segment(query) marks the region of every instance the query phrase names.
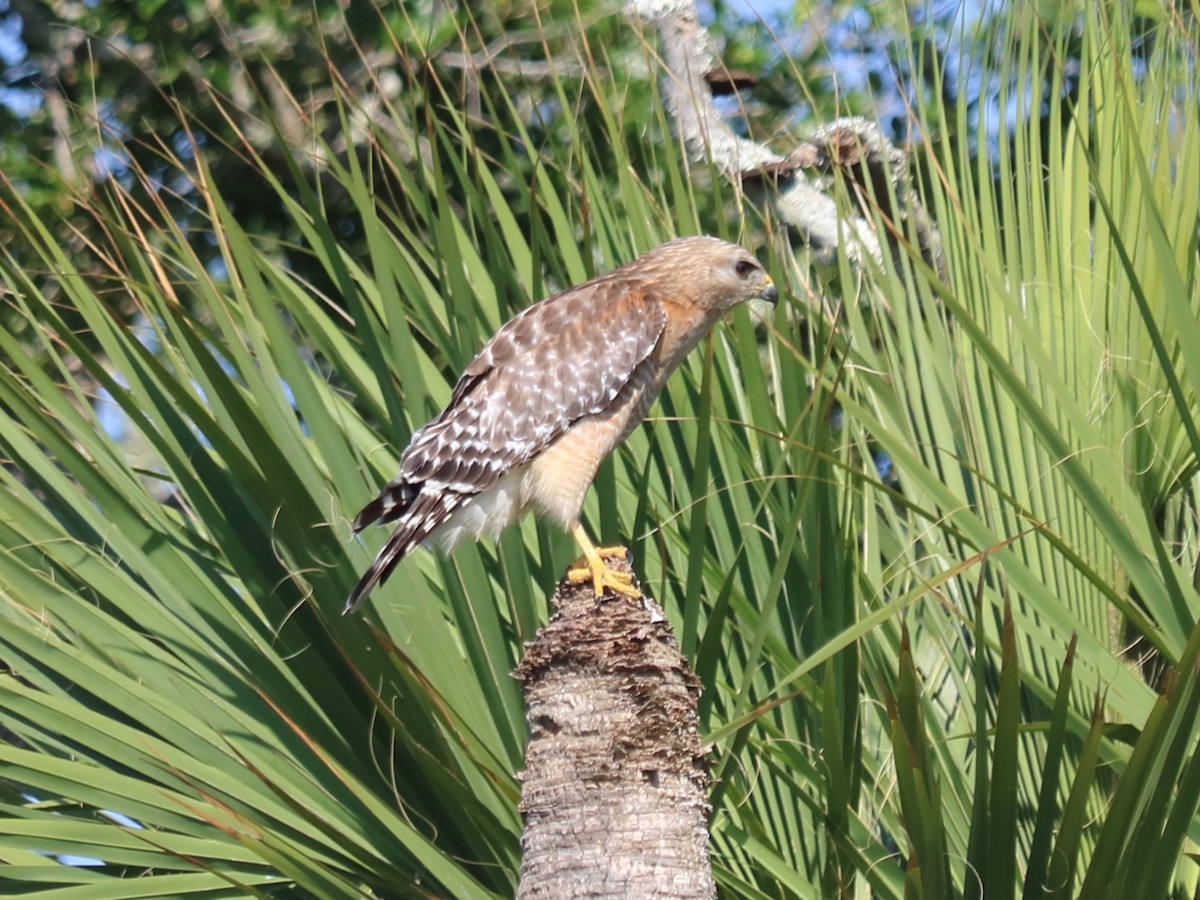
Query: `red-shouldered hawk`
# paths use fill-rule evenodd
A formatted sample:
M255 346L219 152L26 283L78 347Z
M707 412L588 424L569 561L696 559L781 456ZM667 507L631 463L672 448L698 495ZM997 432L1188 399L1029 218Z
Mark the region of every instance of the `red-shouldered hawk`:
M622 267L551 296L515 315L488 341L459 378L447 407L415 434L401 456L399 473L352 521L355 534L374 521L399 524L347 599L346 612L353 611L411 549L428 540L448 551L463 537L496 536L530 509L570 530L584 555L570 573L574 581L592 580L597 599L607 590L637 596L629 576L610 568L580 525L584 497L602 460L641 422L672 371L723 314L742 301L757 297L776 303L779 293L757 259L742 247L704 235L669 241Z

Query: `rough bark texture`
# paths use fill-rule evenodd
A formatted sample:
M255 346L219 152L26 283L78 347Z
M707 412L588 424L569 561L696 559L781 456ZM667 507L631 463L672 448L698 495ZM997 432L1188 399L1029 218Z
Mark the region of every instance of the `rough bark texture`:
M529 900L580 898L710 898L716 895L708 851L708 772L697 726L698 679L690 672L660 608L654 603L609 595L599 603L590 584L570 585L565 579L558 584L553 600L557 612L529 645L515 675L525 683L526 714L530 730L520 809L525 818L518 899ZM612 566L629 571L627 562L610 558Z

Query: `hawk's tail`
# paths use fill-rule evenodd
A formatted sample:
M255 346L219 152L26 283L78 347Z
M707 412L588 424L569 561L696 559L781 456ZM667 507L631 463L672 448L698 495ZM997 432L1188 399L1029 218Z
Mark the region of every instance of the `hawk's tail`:
M353 525L355 533L376 520L383 522L398 520L398 526L347 598L343 614L354 612L376 585L385 582L397 564L414 548L428 539L450 516L459 503L459 495L444 490L415 492L407 498L398 500L386 489L356 516ZM410 485L404 485L410 491L414 490Z

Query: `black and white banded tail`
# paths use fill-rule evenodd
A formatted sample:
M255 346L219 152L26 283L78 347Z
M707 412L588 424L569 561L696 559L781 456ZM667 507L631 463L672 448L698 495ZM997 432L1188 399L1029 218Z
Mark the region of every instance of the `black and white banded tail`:
M442 525L447 521L462 499L460 494L427 485L417 487L404 482L390 484L357 514L352 524L355 534L376 521L382 524L396 521L399 525L348 596L343 613L348 614L355 611L374 587L386 581L397 564L412 550L423 543Z

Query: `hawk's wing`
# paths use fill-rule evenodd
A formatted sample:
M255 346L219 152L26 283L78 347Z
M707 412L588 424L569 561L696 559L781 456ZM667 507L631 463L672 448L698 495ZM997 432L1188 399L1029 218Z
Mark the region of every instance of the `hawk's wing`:
M429 528L417 528L395 558L426 538L462 499L491 487L506 473L532 459L581 418L605 411L628 382L636 367L651 355L667 323L663 305L619 271L551 296L519 313L491 338L459 378L447 408L415 434L401 458L400 472L353 521L355 532L374 521L393 522L420 506ZM416 504L419 494L442 493L453 503L439 516L432 498Z

